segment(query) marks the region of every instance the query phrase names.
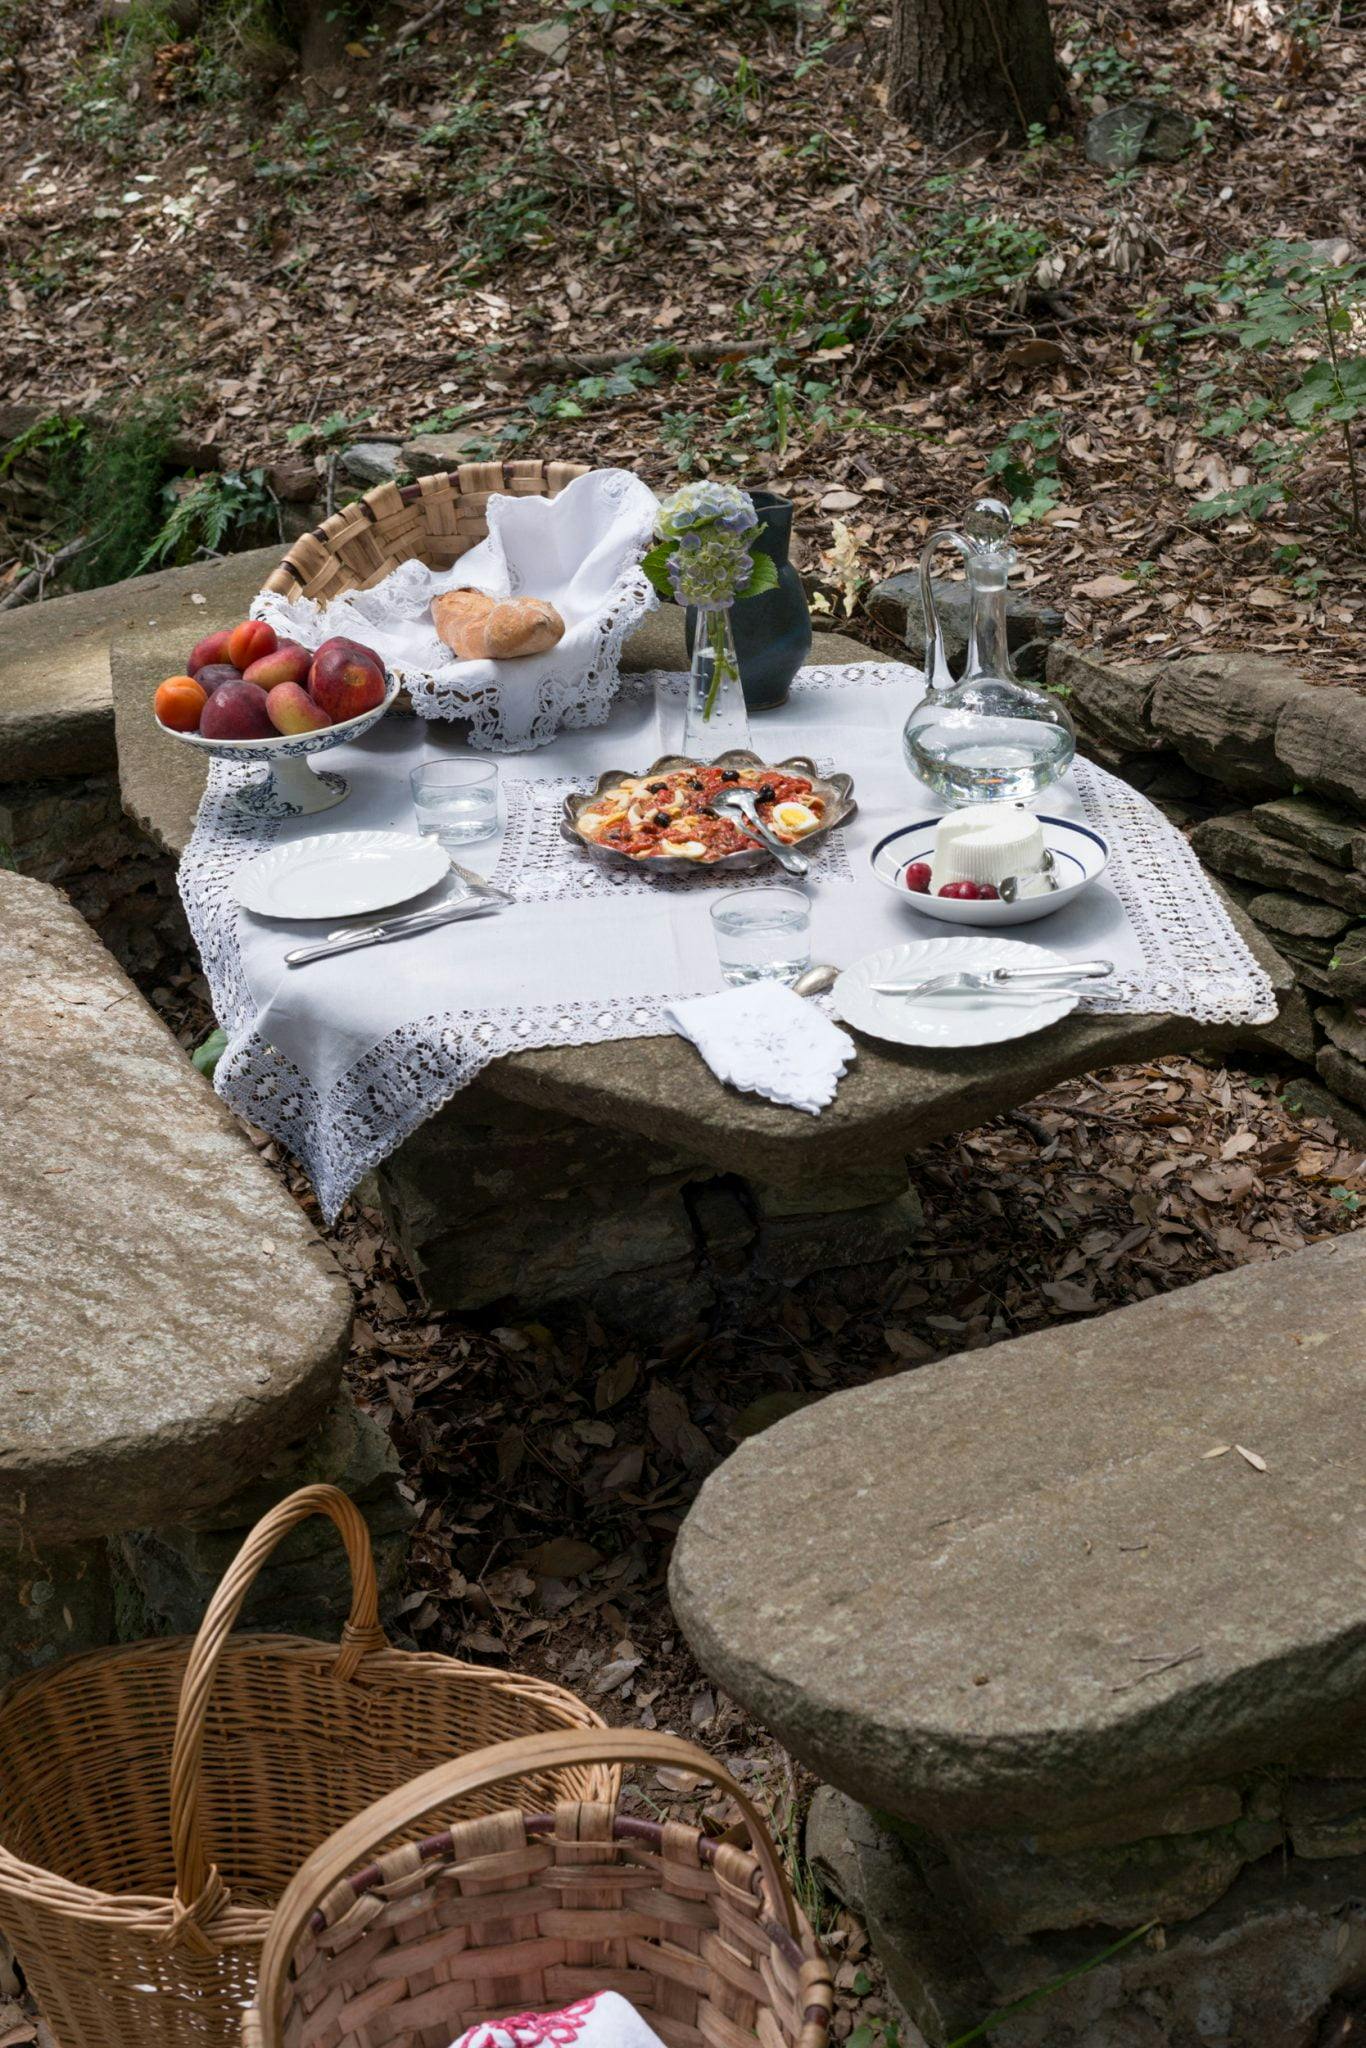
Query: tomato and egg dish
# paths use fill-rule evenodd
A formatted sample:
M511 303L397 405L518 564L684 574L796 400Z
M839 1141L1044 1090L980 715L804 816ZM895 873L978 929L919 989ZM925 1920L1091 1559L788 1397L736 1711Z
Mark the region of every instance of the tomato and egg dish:
M772 768L690 765L663 774L625 779L598 794L591 806L580 811L575 822L580 833L594 843L641 860L664 856L707 864L730 854L754 849L760 843L737 821L706 808L725 789L745 790L754 798L759 817L780 840L791 845L823 824L826 801L807 776Z

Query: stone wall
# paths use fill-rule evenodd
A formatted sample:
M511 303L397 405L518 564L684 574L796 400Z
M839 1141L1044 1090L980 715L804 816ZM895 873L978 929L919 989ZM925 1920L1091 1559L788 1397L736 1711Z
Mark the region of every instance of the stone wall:
M1048 648L1048 686L1066 694L1083 752L1149 795L1189 835L1196 852L1291 965L1304 1001L1283 1016L1279 1044L1318 1075L1308 1103L1332 1115L1351 1142L1366 1142L1366 694L1312 685L1274 658L1244 653L1198 655L1170 662L1115 664L1058 642Z

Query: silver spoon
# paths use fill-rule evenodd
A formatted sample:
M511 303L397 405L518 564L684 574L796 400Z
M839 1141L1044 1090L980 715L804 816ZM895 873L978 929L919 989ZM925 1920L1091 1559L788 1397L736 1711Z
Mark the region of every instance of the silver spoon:
M1036 869L1027 873L1004 877L998 885L998 894L1001 900L1007 903L1015 903L1020 897L1022 884L1042 880L1044 886L1041 893L1056 892L1060 886L1056 874L1056 861L1052 850L1045 848L1040 866Z
M797 977L791 985L794 993L803 997L821 994L833 986L841 970L829 964L818 964L810 967Z
M719 791L711 800L711 809L744 824L789 875L798 879L806 877L811 866L808 860L778 839L759 815L754 798L747 790L729 789Z

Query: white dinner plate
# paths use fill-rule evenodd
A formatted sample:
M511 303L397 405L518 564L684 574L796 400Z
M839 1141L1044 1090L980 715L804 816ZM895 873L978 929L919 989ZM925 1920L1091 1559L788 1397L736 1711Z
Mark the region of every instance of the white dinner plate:
M232 879L232 892L242 906L261 915L299 920L354 915L390 907L423 893L441 881L450 868L449 856L436 840L400 832L354 830L315 835L270 849L243 867Z
M878 995L871 986L876 982L913 980L955 971L983 971L994 966L1035 967L1065 965L1065 956L1049 949L1017 940L982 938L938 938L893 946L862 958L840 974L833 987L834 1008L843 1021L875 1037L902 1045L950 1049L997 1043L1034 1033L1068 1016L1080 999L1077 990L999 994L945 993L924 998Z
M1109 861L1109 849L1104 836L1078 819L1038 814L1045 845L1053 853L1056 889L1042 896L1022 898L1011 904L997 899L969 900L936 897L907 890L904 871L913 863L931 861L940 813L890 832L874 848L870 857L874 875L897 894L907 909L942 922L986 928L1028 923L1052 914L1078 896L1100 876Z

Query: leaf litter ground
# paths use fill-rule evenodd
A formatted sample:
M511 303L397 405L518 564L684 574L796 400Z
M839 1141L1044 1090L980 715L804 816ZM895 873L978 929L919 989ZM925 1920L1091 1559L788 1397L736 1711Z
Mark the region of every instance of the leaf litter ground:
M1342 532L1347 479L1340 436L1318 442L1288 504L1264 523L1197 524L1192 502L1245 478L1262 428L1202 438L1200 389L1219 351L1182 294L1262 235L1363 249L1360 25L1345 10L1280 8L1270 0L1151 0L1135 17L1097 0L1055 10L1073 101L1060 139L1019 151L986 134L947 154L923 147L885 115L886 13L868 0L617 6L605 62L597 9L546 10L537 0L410 9L353 44L336 82L259 91L190 39L114 65L79 0L17 3L0 54L0 168L4 173L0 385L14 402L96 406L170 387L226 468L279 462L301 424L319 466L347 439L335 421L400 438L425 421L462 434L472 455L570 455L631 465L661 487L700 463L792 494L806 574L874 645L880 632L860 606L872 578L908 563L930 525L961 513L1022 421L1051 421L1057 470L1052 506L1022 533L1022 579L1100 645L1145 658L1242 645L1285 656L1326 684L1366 678L1366 562ZM1139 95L1177 107L1197 124L1185 158L1116 174L1085 163L1080 143L1087 114ZM644 375L619 360L666 342L711 356ZM1195 334L1169 348L1144 337L1165 312Z

